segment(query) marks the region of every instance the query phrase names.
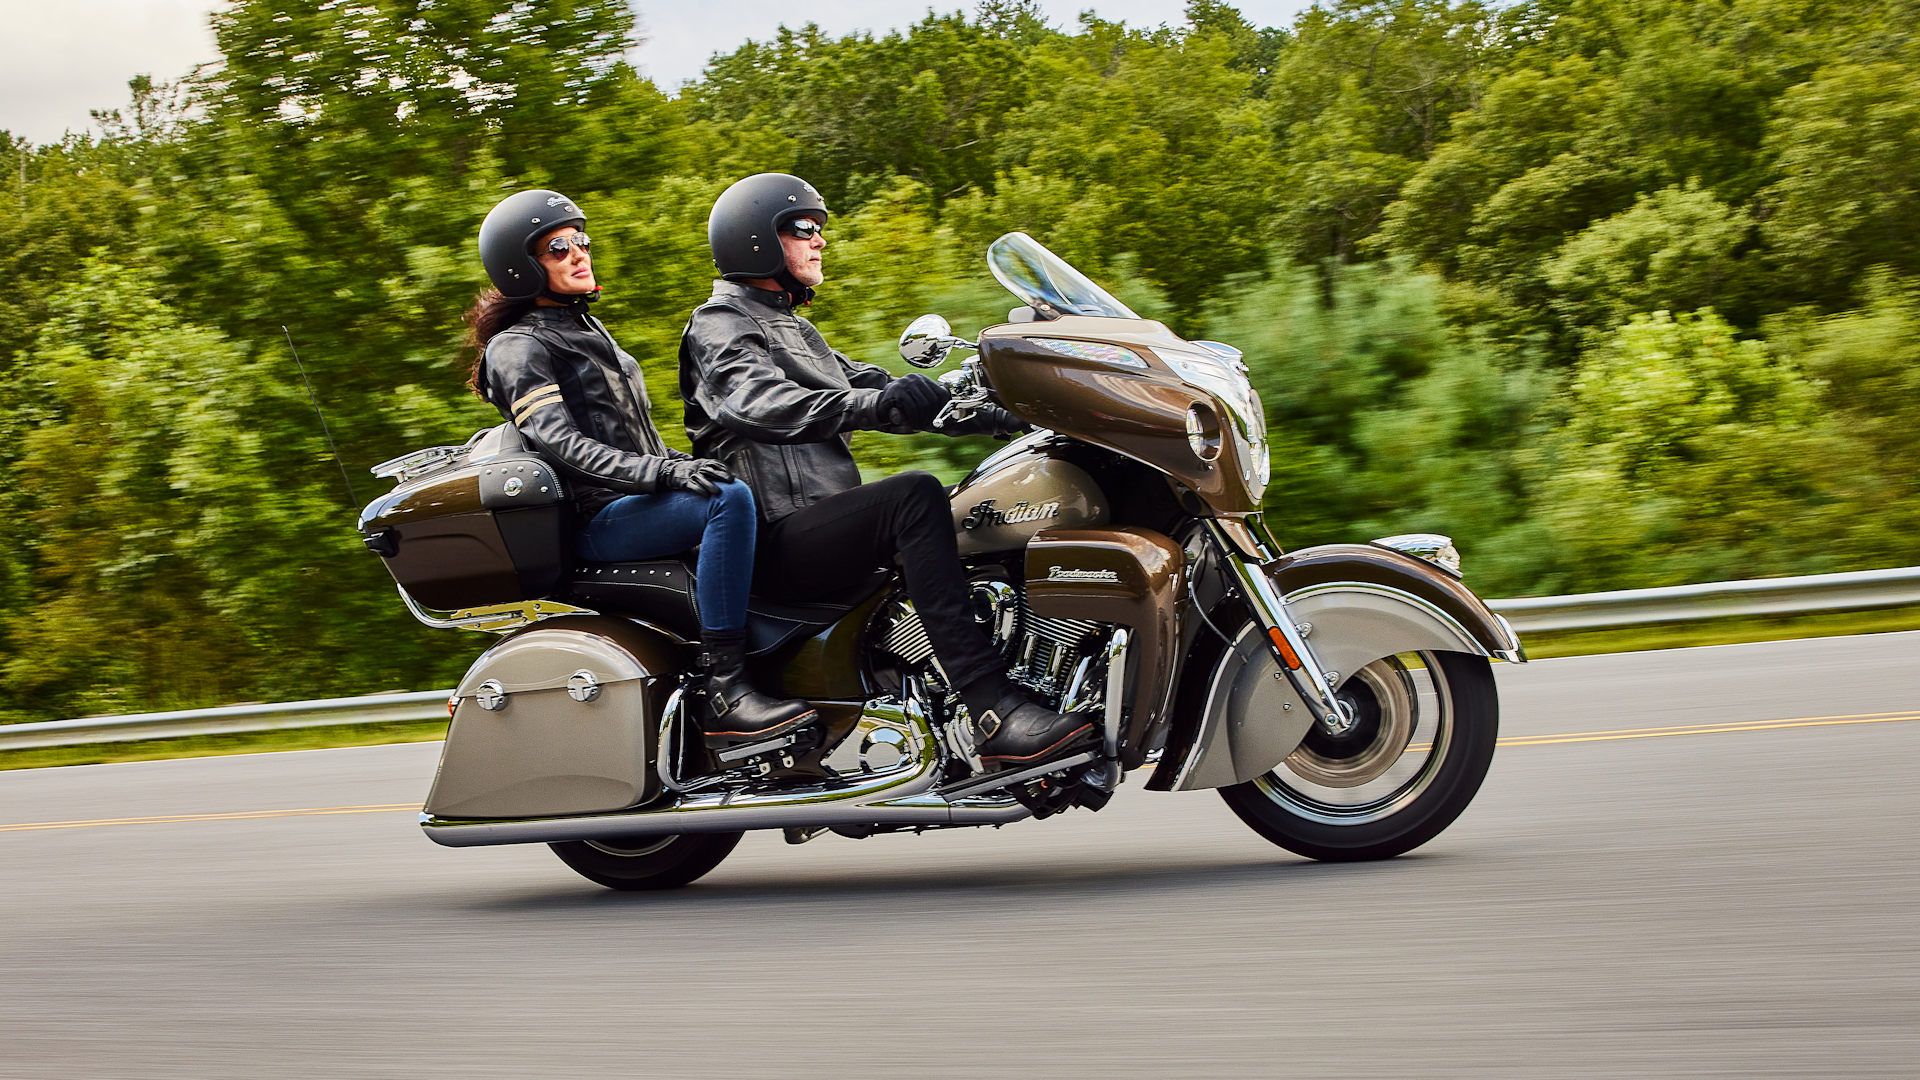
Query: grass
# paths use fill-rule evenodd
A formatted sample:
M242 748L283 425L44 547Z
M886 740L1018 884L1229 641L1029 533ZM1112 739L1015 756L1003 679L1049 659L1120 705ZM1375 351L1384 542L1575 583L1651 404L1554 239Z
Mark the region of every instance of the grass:
M1524 638L1528 655L1532 659L1886 632L1920 629L1920 605L1879 610L1719 619L1618 629L1529 634ZM427 741L444 738L446 727L444 720L305 728L286 731L226 734L0 752L0 770Z

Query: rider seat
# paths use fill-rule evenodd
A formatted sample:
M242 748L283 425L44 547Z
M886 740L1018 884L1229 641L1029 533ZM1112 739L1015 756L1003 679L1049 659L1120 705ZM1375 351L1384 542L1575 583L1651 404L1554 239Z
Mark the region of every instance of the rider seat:
M557 598L611 614L616 614L650 625L687 644L699 641L701 628L693 571L684 559L666 559L632 562L579 562L572 568ZM808 603L780 602L757 596L749 598L745 648L749 656L764 655L831 625L872 596L888 578L884 571L877 571L864 582L839 594Z

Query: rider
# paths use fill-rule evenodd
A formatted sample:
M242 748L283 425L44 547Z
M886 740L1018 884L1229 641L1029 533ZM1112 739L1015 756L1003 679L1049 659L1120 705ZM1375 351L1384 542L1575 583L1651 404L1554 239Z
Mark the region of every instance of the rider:
M496 205L483 221L477 246L494 287L482 291L465 316L475 354L469 386L492 405L571 482L579 554L593 561L632 561L674 554L699 546L695 597L702 627L699 663L707 681L698 723L710 744L723 747L776 737L815 721L817 713L803 702L779 700L755 690L743 671L744 629L758 522L751 492L720 463L667 448L649 418L650 405L637 363L587 311L600 292L592 267L584 213L566 197L550 190L528 190L510 196Z
M795 313L821 282L827 208L815 188L792 174L761 173L736 182L717 199L709 219L709 241L720 276L708 301L693 312L680 344L680 381L688 430L697 452L720 460L753 487L764 520L755 590L802 602L850 589L880 566L897 561L942 668L974 717L982 763L994 770L1041 762L1065 752L1095 730L1087 716L1053 713L1014 686L984 631L973 620L945 488L927 472L908 472L864 485L848 445L851 431L927 432L951 394L924 374L893 377L880 367L855 362L829 347L815 325ZM1021 422L996 407L944 432L957 434L1015 430Z

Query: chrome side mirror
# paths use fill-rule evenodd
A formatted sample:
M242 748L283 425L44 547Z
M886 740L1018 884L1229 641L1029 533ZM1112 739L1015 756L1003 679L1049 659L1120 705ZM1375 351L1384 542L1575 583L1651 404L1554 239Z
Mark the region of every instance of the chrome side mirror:
M949 323L938 314L928 314L915 319L902 334L899 340L900 355L908 363L919 368L934 368L944 363L948 353L956 347L976 348L974 343L952 336Z

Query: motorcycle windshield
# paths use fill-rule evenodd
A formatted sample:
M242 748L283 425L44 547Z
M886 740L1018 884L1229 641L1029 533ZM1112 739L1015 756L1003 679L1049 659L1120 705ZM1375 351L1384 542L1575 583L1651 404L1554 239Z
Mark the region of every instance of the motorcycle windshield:
M996 279L1014 295L1044 318L1050 319L1065 315L1074 315L1137 319L1138 315L1065 261L1023 232L1010 232L990 244L987 255L989 266Z

